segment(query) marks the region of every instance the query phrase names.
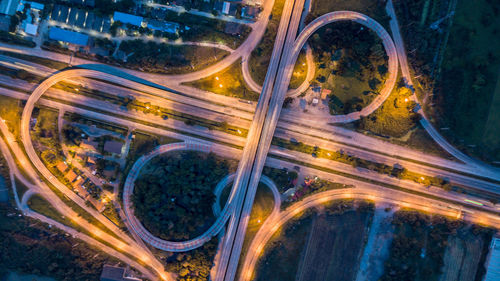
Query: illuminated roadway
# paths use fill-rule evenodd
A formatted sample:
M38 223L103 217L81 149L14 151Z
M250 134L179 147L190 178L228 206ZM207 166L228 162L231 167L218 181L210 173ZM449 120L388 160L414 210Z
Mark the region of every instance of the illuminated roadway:
M234 202L233 197L236 202L227 206L232 206L237 209L242 208L241 212L243 220L248 217L253 201L255 181L259 179L260 175L280 113L282 103L288 89L288 85L298 53L302 47L299 43L307 40L314 30L306 28L306 30L312 30L310 34L302 33L295 42L290 42L292 36L285 36L280 22L280 29L278 33L277 45L273 51L273 55L261 98L257 107L255 117L250 129L239 170L235 183L239 188L233 188L230 198L230 202ZM35 166L46 179L62 191L60 184L49 172L38 157L32 145L29 133L29 122L34 104L43 93L54 84L67 78L68 73L59 74L50 77L41 84L33 93L29 99L23 112L21 123L21 136L27 154ZM223 255L230 266L225 280L230 280L229 276L234 276L239 254L241 241L245 232L246 223L230 224L225 242L231 244L235 241L234 254L231 249L223 251ZM356 20L366 19L366 15L359 19L359 13L349 12L336 12L338 17L352 17ZM296 23L295 8L288 32L293 34L293 27ZM322 17L325 22L318 21L316 29L329 22ZM242 188L250 181L247 195L241 194L248 189ZM291 10L287 15L285 10L284 17L290 17ZM285 8L289 5L293 1L287 1ZM281 57L277 55L282 53L280 49L284 49ZM333 17L334 12L326 15ZM269 111L266 116L267 106L269 106ZM235 226L239 230L235 234ZM68 190L65 185L63 190ZM286 59L280 62L280 58ZM279 81L276 85L273 81ZM231 259L230 254L235 258ZM270 99L271 103L267 104ZM367 112L372 109L368 108ZM97 215L97 219L101 218Z

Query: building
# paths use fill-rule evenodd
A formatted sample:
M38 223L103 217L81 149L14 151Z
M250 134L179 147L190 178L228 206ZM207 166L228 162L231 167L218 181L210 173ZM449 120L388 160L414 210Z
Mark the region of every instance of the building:
M322 89L321 94L321 98L322 100L326 100L331 93L331 90L327 89Z
M56 167L60 172L64 174L64 173L68 168L68 166L63 162L59 162Z
M70 182L76 181L74 180L77 179L78 175L72 170L70 170L65 176L66 179Z
M173 22L163 21L151 19L148 22L147 27L151 29L169 33L173 34L177 34L180 28L180 24Z
M1 0L0 5L0 14L3 14L11 16L14 15L19 4L20 0Z
M143 281L140 279L126 276L126 273L124 268L113 266L108 265L104 265L103 270L100 277L100 281Z
M258 18L258 16L260 12L260 8L255 6L246 6L242 8L241 15L242 18L251 19L253 20L254 19Z
M493 237L493 238L490 245L490 250L489 255L487 261L487 267L485 276L483 280L486 281L493 281L500 280L500 238L498 237Z
M60 41L66 43L74 45L83 46L87 46L89 43L89 36L85 34L77 32L66 30L56 27L52 27L49 31L49 38L52 40Z
M142 26L143 20L143 18L142 17L124 13L118 12L114 12L113 20L115 21L119 21L125 24L130 24L136 26Z
M104 151L114 154L118 154L117 155L121 154L123 143L122 142L114 141L107 141L104 145Z

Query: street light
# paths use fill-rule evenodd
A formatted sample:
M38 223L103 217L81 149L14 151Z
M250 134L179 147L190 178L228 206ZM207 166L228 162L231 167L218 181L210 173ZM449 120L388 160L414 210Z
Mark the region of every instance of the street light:
M221 84L219 84L219 88L222 88L224 86Z
M218 82L219 78L217 75L215 78Z

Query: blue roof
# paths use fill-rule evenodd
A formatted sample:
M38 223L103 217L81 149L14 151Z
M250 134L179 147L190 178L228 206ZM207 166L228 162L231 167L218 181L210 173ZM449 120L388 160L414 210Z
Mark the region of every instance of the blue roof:
M63 29L55 27L52 27L49 31L49 38L53 40L61 41L73 44L80 45L84 46L88 44L89 38L89 36L84 34Z
M114 12L114 15L113 20L115 21L119 21L126 24L128 23L137 26L141 26L143 19L142 17L124 13L118 12Z

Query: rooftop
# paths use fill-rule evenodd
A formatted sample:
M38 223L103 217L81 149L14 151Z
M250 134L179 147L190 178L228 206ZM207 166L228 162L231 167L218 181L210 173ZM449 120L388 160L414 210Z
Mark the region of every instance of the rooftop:
M88 35L55 27L52 27L49 31L49 37L50 39L64 42L77 45L85 46L87 45L89 40L89 36Z
M131 24L137 26L141 26L143 21L143 19L142 17L124 13L118 12L114 12L113 20L115 21L119 21L125 24Z

